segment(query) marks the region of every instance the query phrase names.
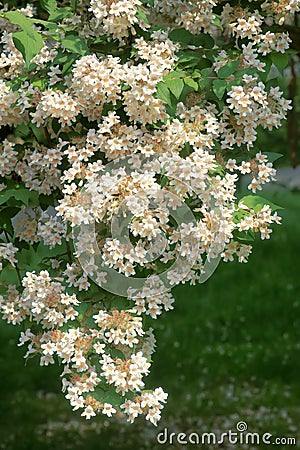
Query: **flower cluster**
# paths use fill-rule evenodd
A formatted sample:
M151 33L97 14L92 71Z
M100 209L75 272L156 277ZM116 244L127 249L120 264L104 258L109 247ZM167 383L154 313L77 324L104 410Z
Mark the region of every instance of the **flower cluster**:
M129 417L130 422L133 422L136 417L141 414L146 415L146 419L150 421L155 424L160 420L161 416L161 410L163 407L162 403L166 402L168 394L166 394L161 388L157 388L152 392L144 392L133 400L128 400L121 406Z
M4 259L10 262L10 263L13 267L17 261L16 257L15 259L15 254L17 253L19 249L16 247L14 247L12 243L1 243L0 246L0 271L2 268L2 260Z
M252 230L255 232L259 231L261 235L261 239L269 239L272 229L268 228L273 222L279 224L280 224L281 218L275 213L272 215L271 209L269 205L266 205L261 209L257 212L250 208L246 206L241 202L240 207L246 211L247 215L240 221L239 226L239 231Z
M282 24L286 21L292 20L295 13L300 11L300 5L298 0L279 0L278 2L266 0L261 6L262 9L273 15L277 23Z
M79 111L79 107L77 103L66 93L61 92L57 90L55 91L50 90L43 93L36 109L35 113L32 114L32 121L39 125L43 124L48 117L53 118L57 118L61 125L69 125L76 120L76 116L78 115Z
M252 174L252 180L248 187L252 192L256 193L256 190L262 190L262 185L271 181L276 181L276 171L273 166L272 162L268 162L268 158L260 152L256 154L255 158L249 161L244 161L238 166L235 159L230 159L227 161L226 168L231 171L238 170L243 174Z
M27 188L37 191L41 194L50 195L55 188L60 186L61 171L58 167L62 159L62 155L60 150L61 144L59 143L56 148L48 148L44 145L35 141L29 149L27 145L23 145L24 157L16 163L14 171L19 175Z
M25 288L20 299L25 314L30 316L34 322L41 323L44 328L50 328L59 327L71 320L75 320L78 314L78 313L73 307L79 304L75 294L70 295L63 292L64 288L60 282L56 281L52 281L47 271L43 271L38 274L30 272L22 279L22 284Z
M42 240L44 244L48 246L51 249L57 245L61 244L63 239L66 238L66 227L65 223L62 223L56 215L51 216L48 212L44 211L41 215L39 219L37 230L37 238Z
M44 271L37 275L29 273L23 281L25 288L22 297L17 299L16 304L23 304L19 322L25 318L28 314L33 315L37 323L41 322L44 329L42 333L36 334L29 329L21 333L19 345L28 345L27 357L34 354L40 355L40 365L53 364L57 355L65 366L62 374L63 390L67 392L66 396L74 410L83 409L82 415L88 419L100 412L110 417L116 410L111 403L97 400L99 393L99 384L105 382L109 385L113 385L117 393L121 393L121 406L132 421L132 410L127 408L130 400L125 397L128 392L134 392L137 400L145 397L145 401L139 413L149 414L149 419L152 423L156 424L160 417L159 411L162 407L160 402L164 402L167 396L160 388L155 390L153 394L143 392L144 384L142 377L149 372L150 364L147 359L153 352L155 345L155 340L151 329L145 332L142 327L142 318L134 316L134 310L120 311L113 309L107 312L103 310L94 315L93 328L72 327L67 331L62 331L61 324L76 320L79 314L78 309L79 302L74 294L70 295L62 292L62 286L50 278L48 273ZM12 312L13 302L6 304L1 297L1 306L5 317L11 320L16 311ZM112 343L121 356L113 357L109 354ZM146 402L147 395L151 397Z
M0 114L1 126L6 125L17 125L21 123L27 119L26 112L22 114L22 110L20 106L17 102L19 96L17 93L13 92L11 88L5 84L4 80L0 80Z
M155 0L154 3L156 9L159 14L164 14L169 17L173 18L173 19L177 25L183 25L185 28L193 33L198 34L203 31L207 33L213 32L214 28L214 20L216 17L212 9L217 5L217 2L213 0L198 0L194 2L174 0Z
M121 39L128 36L129 31L134 31L133 25L137 24L143 28L146 29L146 24L144 20L139 18L137 14L143 3L139 0L91 0L89 9L93 14L97 20L97 23L103 23L103 28L106 33L111 34L116 38Z
M232 90L228 93L228 109L224 107L223 116L223 123L224 129L223 134L222 147L227 148L236 145L240 147L242 144L246 144L248 148L252 147L257 137L257 127L260 126L267 129L278 128L282 120L286 118L287 113L291 108L291 101L283 98L283 94L278 87L272 88L267 93L263 83L258 81L258 78L248 75L243 75L243 85L233 86ZM235 113L231 114L230 110Z
M10 174L18 161L17 156L18 153L14 150L15 144L7 139L5 139L1 145L0 163L1 165L0 171L0 175L3 177Z

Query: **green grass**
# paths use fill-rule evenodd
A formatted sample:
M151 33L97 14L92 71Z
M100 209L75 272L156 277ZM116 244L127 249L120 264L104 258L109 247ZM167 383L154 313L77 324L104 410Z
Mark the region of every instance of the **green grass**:
M182 448L174 445L158 446L155 435L165 427L171 432L197 432L234 430L237 422L242 420L248 423L249 431L268 432L280 437L287 436L297 437L300 414L300 279L299 274L300 194L280 189L266 193L269 198L285 207L283 225L275 228L271 241L255 242L253 254L248 264L221 264L212 278L206 283L197 287L181 286L175 289L175 309L153 322L158 345L148 382L149 387L162 386L169 394L169 400L157 429L141 420L131 426L116 420L110 422L101 417L94 422L87 422L73 413L60 391L59 367L41 368L35 360L30 360L25 368L23 357L24 349L16 347L18 329L1 324L0 333L0 449L10 450L71 449L107 450L111 449ZM251 448L238 446L222 448ZM184 448L200 448L194 446Z

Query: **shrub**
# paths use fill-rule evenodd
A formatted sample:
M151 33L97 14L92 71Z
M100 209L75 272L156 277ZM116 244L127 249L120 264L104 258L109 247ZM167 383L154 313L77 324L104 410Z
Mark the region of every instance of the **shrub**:
M99 412L110 416L122 410L132 422L140 413L156 425L168 395L160 388L146 390L143 378L149 371L156 341L149 320L172 308L173 300L170 290L175 284L204 282L212 274L220 260L246 262L251 250L251 242L257 233L263 240L270 237L272 223L280 223L276 206L255 193L276 177L273 163L280 155L256 147L257 134L263 129L271 130L280 126L291 106L278 87L278 79L288 64L290 39L288 33L281 30L281 24L291 21L300 4L294 0L237 2L157 0L40 0L27 5L17 3L3 6L0 19L2 52L0 60L1 192L1 286L0 307L4 319L13 324L25 324L19 343L29 346L25 358L38 355L41 365L53 364L57 360L63 364L62 381L63 391L74 410L80 409L87 420ZM242 176L248 174L249 195L238 199L237 185Z

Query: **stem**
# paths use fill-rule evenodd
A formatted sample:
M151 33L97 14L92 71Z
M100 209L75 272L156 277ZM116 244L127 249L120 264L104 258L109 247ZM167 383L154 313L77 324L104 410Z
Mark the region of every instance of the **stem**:
M67 252L66 252L68 256L69 263L71 264L73 260L72 259L72 255L70 245L68 240L66 240L66 244Z
M76 13L78 6L78 0L76 0L74 1L74 5L73 9L74 13Z

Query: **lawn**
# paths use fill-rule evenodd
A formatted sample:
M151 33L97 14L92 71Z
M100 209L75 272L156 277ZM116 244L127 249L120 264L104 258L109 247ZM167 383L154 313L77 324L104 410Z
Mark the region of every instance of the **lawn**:
M141 420L130 426L120 419L111 422L101 416L95 422L88 422L73 413L60 391L59 367L39 367L37 361L31 359L25 367L23 357L24 349L16 346L19 330L1 323L0 334L0 449L11 450L84 450L120 450L168 448L183 448L178 445L159 445L156 440L157 433L168 427L169 432L198 432L214 431L220 433L235 429L237 422L246 421L250 432L270 433L278 437L300 437L298 425L300 421L300 280L298 256L300 252L300 194L280 188L274 188L266 193L266 197L283 206L283 225L275 229L271 241L255 242L253 254L248 264L224 263L219 266L214 276L204 284L196 287L182 286L175 289L175 309L152 323L158 343L151 374L148 378L148 387L162 386L169 394L169 400L157 429ZM258 448L255 446L225 446L221 448ZM203 445L201 448L217 448ZM191 445L184 448L198 448Z

